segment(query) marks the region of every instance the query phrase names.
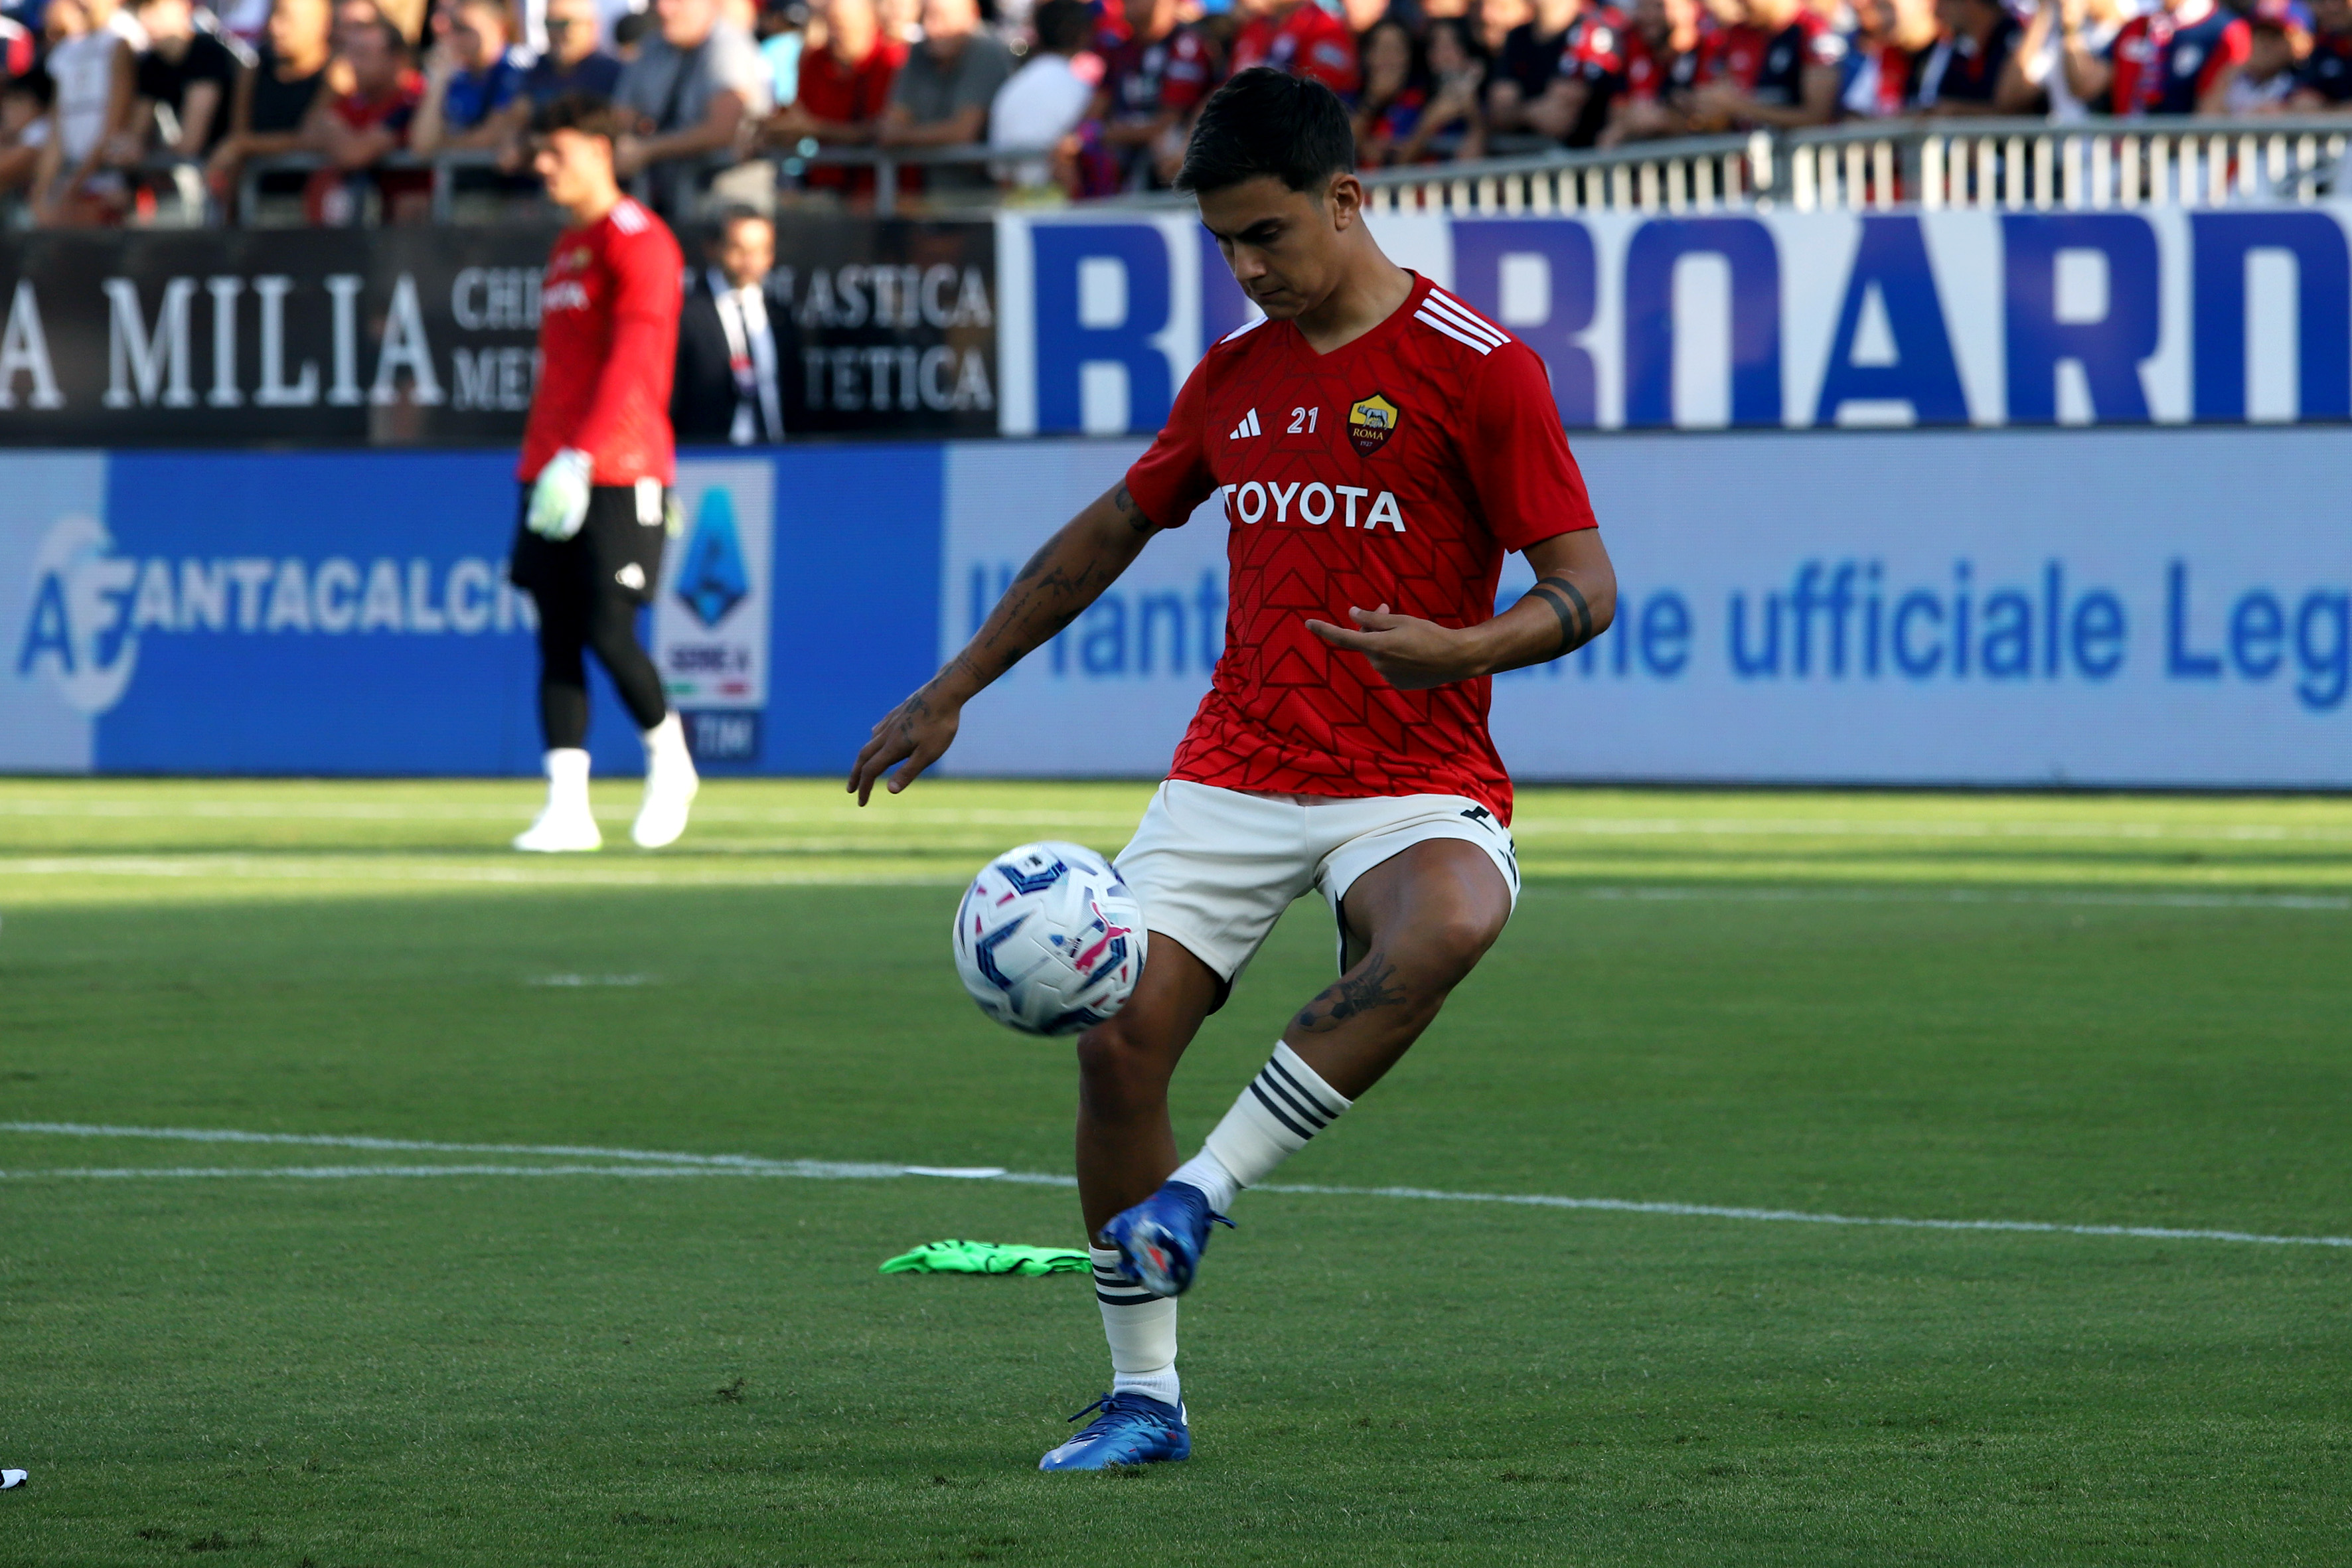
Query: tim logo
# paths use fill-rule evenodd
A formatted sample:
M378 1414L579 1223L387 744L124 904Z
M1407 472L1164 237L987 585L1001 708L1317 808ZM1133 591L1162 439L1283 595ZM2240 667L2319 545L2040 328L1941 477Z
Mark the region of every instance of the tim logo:
M755 762L760 754L760 713L749 710L724 710L717 711L690 711L682 713L691 754L700 763Z

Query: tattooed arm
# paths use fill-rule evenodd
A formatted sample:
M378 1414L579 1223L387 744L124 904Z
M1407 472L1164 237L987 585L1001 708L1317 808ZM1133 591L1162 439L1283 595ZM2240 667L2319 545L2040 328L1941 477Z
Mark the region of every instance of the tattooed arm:
M1456 628L1379 609L1351 609L1355 630L1310 618L1307 628L1331 646L1363 653L1380 674L1400 689L1420 689L1549 661L1583 646L1607 629L1614 616L1616 592L1614 572L1597 529L1558 535L1529 546L1524 553L1539 578L1534 588L1507 610L1478 625Z
M1120 483L1083 510L1040 548L1014 578L978 634L929 680L878 721L855 764L846 787L865 805L874 787L894 765L901 764L886 787L894 794L905 788L952 744L963 704L1073 621L1126 570L1157 530Z

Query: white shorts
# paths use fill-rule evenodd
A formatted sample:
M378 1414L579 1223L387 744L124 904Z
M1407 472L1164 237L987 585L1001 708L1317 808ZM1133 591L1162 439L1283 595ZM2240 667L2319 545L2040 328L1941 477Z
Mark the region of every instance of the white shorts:
M1464 796L1440 795L1355 798L1258 794L1178 780L1161 784L1129 844L1116 858L1118 872L1141 902L1148 930L1179 941L1229 984L1242 972L1289 904L1313 889L1321 890L1338 920L1342 900L1356 879L1413 844L1433 839L1460 839L1484 848L1503 876L1515 907L1520 883L1511 836L1489 809Z

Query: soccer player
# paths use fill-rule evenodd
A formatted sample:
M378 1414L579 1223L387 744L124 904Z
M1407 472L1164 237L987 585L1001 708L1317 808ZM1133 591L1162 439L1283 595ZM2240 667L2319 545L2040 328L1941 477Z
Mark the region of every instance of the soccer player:
M950 747L963 703L1078 616L1163 531L1217 496L1230 533L1226 649L1171 770L1117 866L1141 901L1150 935L1148 963L1126 1007L1081 1037L1076 1168L1116 1381L1091 1425L1041 1462L1055 1471L1185 1458L1191 1445L1175 1364L1177 1296L1192 1284L1213 1219L1351 1106L1399 1060L1502 930L1517 895L1509 781L1487 731L1489 676L1561 657L1608 627L1615 579L1537 354L1444 290L1389 261L1367 227L1346 109L1325 86L1269 69L1240 72L1205 105L1180 176L1242 286L1266 316L1213 345L1187 380L1158 439L1125 477L1037 551L965 649L877 725L848 781L862 804L894 764L887 789L899 792ZM1177 1060L1288 904L1313 888L1337 916L1342 975L1302 1008L1200 1152L1180 1164L1166 1093ZM1494 598L1505 551L1521 551L1539 577L1534 589L1498 616Z
M631 836L644 848L666 847L682 835L699 781L655 666L636 639L635 618L656 588L671 514L674 447L668 412L682 287L682 251L665 224L617 187L612 142L627 129L623 117L598 100L570 95L552 100L537 113L534 164L552 199L573 221L555 242L541 289L541 376L529 416L518 473L525 487L509 574L537 603L541 659L540 703L549 790L547 805L513 847L541 852L597 850L602 837L589 805L585 651L593 648L642 732L647 763L643 799Z

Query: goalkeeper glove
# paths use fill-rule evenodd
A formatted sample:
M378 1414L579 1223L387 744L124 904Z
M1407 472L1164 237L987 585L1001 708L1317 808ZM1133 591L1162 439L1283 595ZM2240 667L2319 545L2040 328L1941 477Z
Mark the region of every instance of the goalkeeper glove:
M593 461L588 454L574 448L563 448L546 463L534 483L525 524L531 531L553 542L569 541L582 530L588 509L593 474Z

